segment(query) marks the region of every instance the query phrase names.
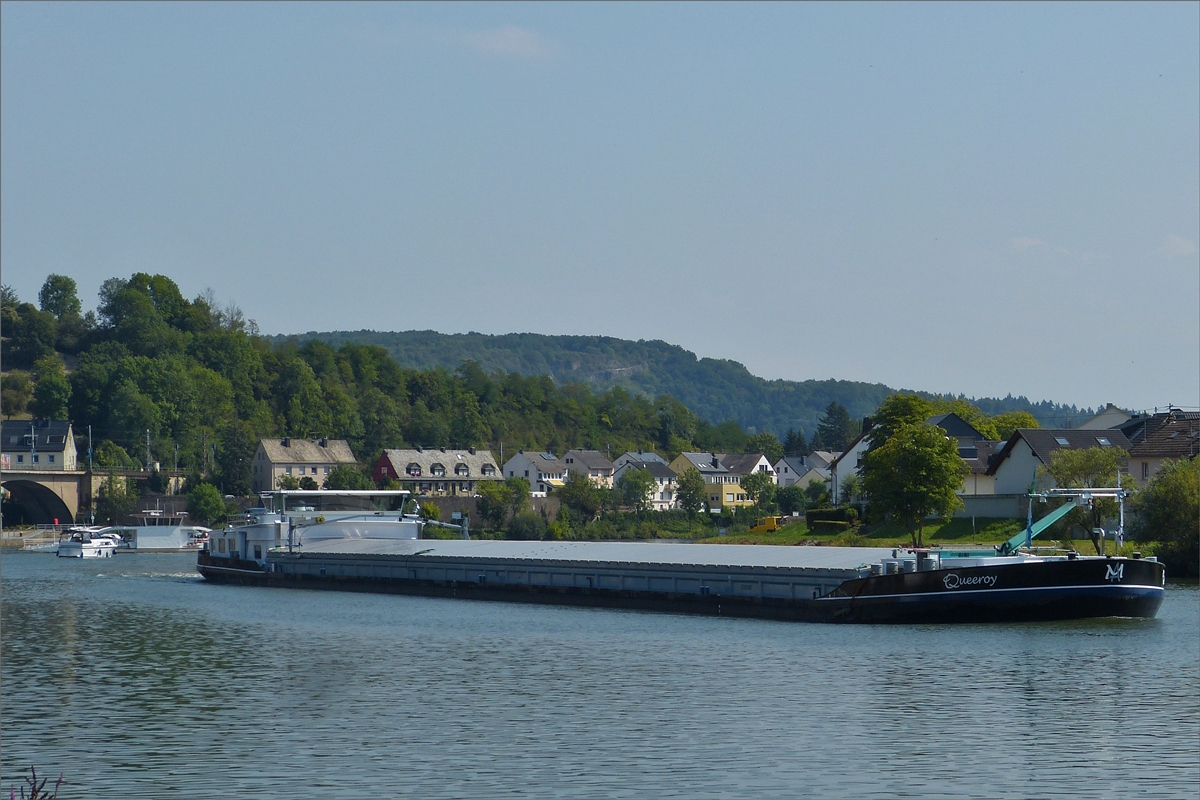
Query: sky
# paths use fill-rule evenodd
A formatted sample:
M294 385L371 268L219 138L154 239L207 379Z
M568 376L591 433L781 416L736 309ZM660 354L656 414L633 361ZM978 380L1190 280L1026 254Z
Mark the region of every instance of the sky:
M143 272L167 274L191 297L210 288L269 333L356 329L601 335L669 341L708 357L735 359L765 378L864 380L912 389L1139 409L1200 403L1200 4L751 4L201 4L7 3L0 5L0 269L3 281L31 302L48 273L71 275L89 309L103 280Z

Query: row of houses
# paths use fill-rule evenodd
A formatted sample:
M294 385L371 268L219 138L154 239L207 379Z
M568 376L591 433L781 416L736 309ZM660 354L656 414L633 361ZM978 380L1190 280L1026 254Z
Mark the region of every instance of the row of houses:
M959 454L968 469L959 493L965 504L960 514L986 516L1015 516L1023 498L1037 477L1038 468L1048 466L1055 451L1097 448L1120 448L1128 453L1127 475L1138 484L1145 486L1168 459L1195 458L1200 452L1200 413L1175 409L1149 414L1134 414L1110 405L1076 429L1017 429L1005 442L988 440L976 429L954 413L935 416L925 422L943 429L948 437L957 440ZM869 421L863 433L842 453L836 455L829 467L830 492L841 500L847 475L861 476L862 463L868 448ZM1044 477L1039 482L1038 488L1052 488Z
M710 509L736 508L752 504L740 481L751 473L766 473L780 487L824 481L839 501L848 475L860 475L868 444L869 420L863 433L843 452L817 451L805 456L786 456L773 463L764 454L682 453L669 462L652 451L629 451L614 460L595 450L569 450L560 457L548 452L520 451L501 466L489 450L432 448L385 449L371 469L375 482L393 481L416 494L434 496L475 496L481 482L520 476L528 481L533 496L544 496L565 484L569 473L581 474L598 487L612 488L628 469L646 470L656 481L650 504L659 511L678 507L678 477L692 467L703 477ZM1007 507L994 501L1025 495L1038 467L1047 465L1056 450L1114 446L1129 452L1129 476L1144 486L1167 459L1194 458L1200 453L1200 413L1175 410L1136 415L1110 405L1080 427L1069 429L1018 429L1005 442L991 441L954 413L927 419L956 441L967 471L960 493L968 507L964 514L989 507L981 516L1003 516ZM346 440L285 438L261 440L250 465L253 492L275 489L285 477L310 480L321 487L336 466L356 462ZM80 466L69 421L4 421L1 436L4 470L76 470Z

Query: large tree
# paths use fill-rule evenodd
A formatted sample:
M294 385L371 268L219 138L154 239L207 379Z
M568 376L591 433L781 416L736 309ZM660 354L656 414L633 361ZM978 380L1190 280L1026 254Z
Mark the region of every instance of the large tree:
M749 454L765 454L772 465L776 463L784 456L784 448L775 435L768 432L762 432L750 436L742 452Z
M742 477L739 482L741 487L745 490L750 500L754 502L762 512L771 512L774 508L774 499L776 486L772 476L764 472L754 472Z
M56 355L48 355L38 360L34 366L34 374L36 382L28 408L34 416L45 419L66 420L68 413L68 405L71 394L71 386L68 381L63 363Z
M1133 510L1137 514L1131 531L1139 541L1156 541L1160 543L1155 555L1165 562L1170 573L1179 577L1197 578L1200 571L1200 459L1193 458L1176 461L1166 461L1143 492L1135 499Z
M956 442L946 437L941 429L922 423L901 425L885 443L866 454L862 470L864 488L874 508L892 516L909 531L914 547L923 545L923 526L925 518L932 515L948 518L961 503L955 491L961 487L966 467L958 454Z
M67 276L55 274L49 274L40 290L38 297L41 310L51 313L60 321L65 316L71 314L78 315L81 310L81 304L77 294L77 288L75 280Z
M617 487L621 494L624 503L635 508L639 512L643 512L649 507L651 494L656 485L656 481L648 470L636 468L627 468L619 480Z
M681 508L691 514L695 514L703 508L707 498L707 491L703 477L695 467L690 467L679 476L677 483L677 499Z
M831 401L827 406L824 413L819 422L814 441L821 446L816 449L822 449L834 451L844 451L853 441L861 431L861 426L850 418L848 411L842 404L836 401Z
M1094 447L1085 449L1058 449L1051 454L1049 464L1039 470L1040 475L1051 477L1058 488L1086 488L1115 487L1117 480L1117 474L1128 455L1123 449L1114 447ZM1099 498L1092 501L1089 508L1078 508L1066 516L1065 523L1069 530L1079 529L1085 532L1099 554L1101 550L1100 538L1096 531L1108 521L1116 518L1118 506L1115 500ZM1131 489L1135 486L1132 480L1126 480L1126 486Z

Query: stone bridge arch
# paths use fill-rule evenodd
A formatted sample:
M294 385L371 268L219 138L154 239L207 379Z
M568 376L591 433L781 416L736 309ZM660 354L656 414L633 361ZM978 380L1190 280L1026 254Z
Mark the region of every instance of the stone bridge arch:
M3 480L3 486L9 493L8 501L22 508L27 523L34 524L53 524L57 518L59 524L71 524L75 522L74 515L66 500L51 488L36 481L25 479ZM11 523L5 519L6 525Z

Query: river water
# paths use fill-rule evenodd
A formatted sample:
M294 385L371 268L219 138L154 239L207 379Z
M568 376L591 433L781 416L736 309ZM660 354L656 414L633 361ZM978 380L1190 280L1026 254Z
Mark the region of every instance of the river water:
M194 574L194 555L121 554L112 559L79 561L15 552L3 557L0 790L6 795L32 763L41 775L66 776L61 798L349 798L642 797L1196 798L1200 782L1200 590L1172 584L1158 619L980 626L833 626L362 594L212 586Z

